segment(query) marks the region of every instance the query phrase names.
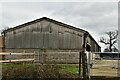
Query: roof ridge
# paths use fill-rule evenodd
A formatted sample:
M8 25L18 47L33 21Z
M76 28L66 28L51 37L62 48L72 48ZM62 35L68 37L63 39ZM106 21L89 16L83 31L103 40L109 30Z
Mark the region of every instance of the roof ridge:
M82 30L84 29L77 28L73 26L66 24L62 22L57 21L53 19L47 17L44 17L37 19L24 23L14 27L10 28L8 28L8 29L3 31L2 33L16 29L20 28L25 27L25 26L35 22L38 22L42 20L46 20L51 21L57 24L59 23L59 25L63 24L63 26L68 26L66 27L70 28L74 29L72 28L76 29L87 32L88 31Z

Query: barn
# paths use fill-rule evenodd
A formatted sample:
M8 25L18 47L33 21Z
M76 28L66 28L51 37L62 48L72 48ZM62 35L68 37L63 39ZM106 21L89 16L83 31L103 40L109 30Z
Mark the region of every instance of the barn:
M3 52L24 52L22 51L29 52L35 52L36 56L36 61L41 61L41 60L45 62L51 62L68 63L77 63L79 58L79 53L82 49L83 44L85 43L85 47L87 48L89 47L91 52L100 52L101 48L91 35L86 31L64 23L51 19L46 17L42 17L42 18L19 25L15 27L5 30L1 33L2 35L2 39L1 37L3 44L2 42L3 46L1 48ZM40 56L44 54L46 55L44 58L44 59Z

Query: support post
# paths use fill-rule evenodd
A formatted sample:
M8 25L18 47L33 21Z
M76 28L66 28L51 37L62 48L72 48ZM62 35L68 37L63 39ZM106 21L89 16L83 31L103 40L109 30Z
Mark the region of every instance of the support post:
M85 80L88 78L87 73L87 58L85 53L86 47L86 39L89 34L88 32L85 32L83 37L83 41L82 52L82 68L83 68L82 72L83 70L82 75L84 79Z
M33 53L33 60L34 58L33 62L34 64L35 60L35 50Z
M88 76L89 80L90 80L90 63L91 57L90 52L87 52L88 56Z
M86 80L87 76L86 72L87 73L86 61L85 54L85 52L83 48L82 55L82 66L83 70L82 75L85 80Z
M9 61L11 64L11 54L10 52L10 57Z
M79 76L81 76L81 52L79 52Z

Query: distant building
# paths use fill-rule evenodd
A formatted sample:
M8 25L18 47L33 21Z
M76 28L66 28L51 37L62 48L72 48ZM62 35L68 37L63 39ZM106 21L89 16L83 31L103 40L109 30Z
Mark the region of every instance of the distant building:
M1 38L3 41L2 51L5 52L21 52L25 51L27 52L31 52L35 51L36 52L40 52L44 50L44 51L48 52L52 51L57 52L78 52L82 50L83 43L85 42L85 45L87 49L89 45L89 47L91 52L98 52L102 49L101 48L91 35L87 31L77 28L73 26L69 25L63 23L49 18L43 17L44 18L37 19L33 21L29 22L16 26L16 27L5 30L2 33L2 38ZM84 38L86 34L86 39L84 39Z
M119 52L119 51L115 46L113 49L112 47L112 52ZM107 47L106 49L105 47L104 52L110 52L110 51Z
M120 60L120 53L118 52L104 52L99 54L100 56L100 58L105 59L118 60Z

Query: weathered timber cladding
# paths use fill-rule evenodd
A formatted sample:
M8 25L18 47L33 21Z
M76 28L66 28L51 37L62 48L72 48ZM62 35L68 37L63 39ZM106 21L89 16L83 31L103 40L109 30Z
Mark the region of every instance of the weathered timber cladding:
M96 43L92 40L91 41L90 45L91 43L91 50L92 52L96 52L100 51L100 49Z
M74 49L78 50L81 49L82 41L82 37L83 33L81 32L76 31L68 28L66 28L63 26L58 25L54 23L44 20L43 21L37 22L33 24L28 25L24 27L20 28L19 29L8 32L5 35L5 48L9 49L11 48L15 49L13 48L19 48L17 49L23 48L21 49L26 48L35 48L44 49L42 48L47 49L72 49L70 50Z
M94 41L91 40L91 46L92 44L91 49L92 52L96 52L95 48L95 44Z

